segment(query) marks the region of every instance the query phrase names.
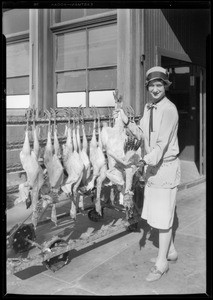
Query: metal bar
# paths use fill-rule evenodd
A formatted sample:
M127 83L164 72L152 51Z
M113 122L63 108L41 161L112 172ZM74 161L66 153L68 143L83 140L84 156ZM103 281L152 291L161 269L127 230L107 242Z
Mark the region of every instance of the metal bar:
M46 252L45 250L49 250L49 248L45 249L45 244L42 252L32 257L21 259L23 258L7 258L7 271L13 274L33 266L39 265L48 260L54 257L58 256L62 254L70 251L74 249L78 251L87 247L98 243L106 239L114 236L126 231L128 226L127 221L123 219L119 225L110 226L104 230L100 233L99 231L85 239L71 240L69 241L67 246L61 246L56 248L50 252Z
M12 117L10 119L9 117L6 123L8 125L25 125L27 124L26 119L25 117L19 118L21 119ZM45 118L38 118L35 122L37 124L48 124L49 121ZM64 117L57 117L56 119L57 123L64 123L68 122L68 119ZM109 118L108 116L100 116L100 120L102 121L106 121L110 119ZM87 122L91 122L94 120L90 117L85 117L85 123ZM136 123L141 116L139 115L137 116L135 116L135 121ZM34 121L29 120L29 124L32 124L33 122ZM53 120L55 119L51 118L51 122L55 121ZM102 108L106 108L108 107L104 107ZM72 117L71 120L72 122Z

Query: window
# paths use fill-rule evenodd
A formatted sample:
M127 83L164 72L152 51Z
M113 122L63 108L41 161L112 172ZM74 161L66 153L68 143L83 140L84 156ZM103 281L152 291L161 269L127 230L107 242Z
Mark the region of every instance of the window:
M109 24L96 27L87 27L83 29L66 33L58 34L56 36L56 60L55 64L56 80L57 103L57 107L69 106L74 107L81 105L84 107L93 105L100 106L114 106L114 101L113 92L116 88L117 84L117 28L116 24Z
M6 104L7 108L13 108L17 109L28 108L30 103L29 94L29 28L29 9L11 9L13 10L6 11L3 15L3 34L7 37L9 34L11 41L7 39L6 54L6 87L7 93ZM23 38L23 32L25 33ZM28 32L26 36L26 31Z
M7 91L7 97L6 101L7 105L7 108L25 108L29 107L29 42L21 42L7 45L7 62L6 67L7 87L6 85Z
M77 19L93 15L95 15L109 12L115 9L55 9L54 12L54 23L58 23L68 21Z
M29 9L12 9L5 12L4 11L3 18L3 34L5 35L12 34L20 32L29 30Z

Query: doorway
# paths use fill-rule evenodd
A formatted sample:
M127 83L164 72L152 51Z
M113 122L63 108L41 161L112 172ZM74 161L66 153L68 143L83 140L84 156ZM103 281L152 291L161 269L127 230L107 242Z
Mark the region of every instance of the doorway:
M200 67L188 62L164 56L161 56L161 66L165 68L169 71L172 84L167 92L168 97L177 107L179 115L179 124L178 135L180 151L180 159L186 161L191 161L195 163L198 171L201 175L205 174L205 147L204 149L205 141L205 118L204 113L205 109L204 92L204 70Z

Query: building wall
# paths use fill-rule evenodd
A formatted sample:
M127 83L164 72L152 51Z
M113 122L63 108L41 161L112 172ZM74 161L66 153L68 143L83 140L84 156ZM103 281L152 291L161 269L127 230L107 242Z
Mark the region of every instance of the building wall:
M145 41L146 69L157 63L157 47L182 55L188 56L192 63L205 67L206 63L206 41L207 37L210 32L210 10L182 9L144 9L145 19L144 28L145 34L144 32Z

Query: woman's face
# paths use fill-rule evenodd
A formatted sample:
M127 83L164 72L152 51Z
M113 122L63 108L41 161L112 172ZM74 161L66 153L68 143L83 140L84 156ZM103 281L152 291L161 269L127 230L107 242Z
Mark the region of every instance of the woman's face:
M151 81L148 86L148 90L151 96L155 103L156 102L158 101L165 96L165 87L164 83L160 80L156 80L158 79Z

